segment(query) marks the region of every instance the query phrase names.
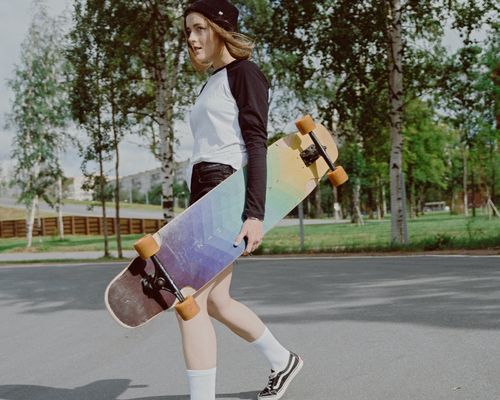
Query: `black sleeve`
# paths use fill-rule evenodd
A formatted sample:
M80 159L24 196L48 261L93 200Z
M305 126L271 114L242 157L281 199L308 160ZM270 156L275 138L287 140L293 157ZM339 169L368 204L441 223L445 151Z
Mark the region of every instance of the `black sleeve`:
M253 217L264 220L267 172L266 160L267 156L267 127L269 102L269 83L258 67L250 61L241 61L232 64L228 71L228 78L231 91L236 101L239 111L238 118L239 124L248 154L246 200L243 218Z

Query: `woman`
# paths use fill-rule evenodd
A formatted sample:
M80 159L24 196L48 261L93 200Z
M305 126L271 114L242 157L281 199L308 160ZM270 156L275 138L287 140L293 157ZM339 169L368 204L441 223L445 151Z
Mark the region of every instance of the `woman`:
M260 245L263 237L263 223L265 208L268 94L269 86L267 80L255 64L249 60L253 46L251 41L237 32L238 10L226 0L199 0L191 4L184 13L185 31L190 56L193 66L199 71L214 70L197 98L190 115L190 125L195 140L192 163L190 204L195 202L236 170L247 164L247 184L242 227L235 241L236 247L245 237L247 243L244 254L248 255ZM186 322L178 316L192 400L215 400L216 350L216 338L210 317L217 319L242 338L249 342L269 360L272 369L268 384L258 395L258 399L279 399L302 366L302 360L279 343L255 313L242 304L231 298L229 294L233 266L197 295L196 299L201 311L196 317Z

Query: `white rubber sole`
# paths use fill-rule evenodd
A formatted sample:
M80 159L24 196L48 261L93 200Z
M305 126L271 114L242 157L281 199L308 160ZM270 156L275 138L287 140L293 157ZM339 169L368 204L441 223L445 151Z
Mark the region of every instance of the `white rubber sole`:
M281 388L280 392L278 392L276 396L272 397L263 397L257 396L257 400L278 400L282 398L285 394L288 388L288 387L298 373L299 373L303 366L303 361L299 356L299 363L295 369L291 374L284 386Z

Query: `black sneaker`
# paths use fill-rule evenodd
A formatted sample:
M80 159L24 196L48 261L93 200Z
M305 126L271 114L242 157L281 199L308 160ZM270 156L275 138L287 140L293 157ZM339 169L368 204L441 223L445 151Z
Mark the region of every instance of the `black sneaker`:
M282 397L293 379L301 369L303 365L303 361L299 356L292 352L290 352L290 357L287 366L282 371L276 372L272 369L269 377L269 381L266 387L258 394L257 399L260 400L277 400Z

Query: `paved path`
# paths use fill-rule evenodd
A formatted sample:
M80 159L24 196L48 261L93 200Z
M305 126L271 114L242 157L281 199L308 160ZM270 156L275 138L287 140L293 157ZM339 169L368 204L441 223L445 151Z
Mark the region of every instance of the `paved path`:
M81 251L77 252L63 252L19 253L0 253L0 263L17 262L23 262L65 260L89 260L98 259L103 257L103 251ZM137 256L136 250L123 250L123 257L131 259ZM117 257L117 251L111 251L111 256Z
M500 393L500 257L378 257L356 258L271 258L255 257L240 261L235 271L232 293L256 311L283 343L303 356L306 365L283 400L499 400ZM117 325L105 311L102 298L106 284L121 268L120 264L78 265L0 266L0 400L188 400L186 379L175 318L171 313L166 313L143 328L127 330ZM268 372L266 362L247 344L217 322L218 350L218 400L254 399L255 393L265 385Z

